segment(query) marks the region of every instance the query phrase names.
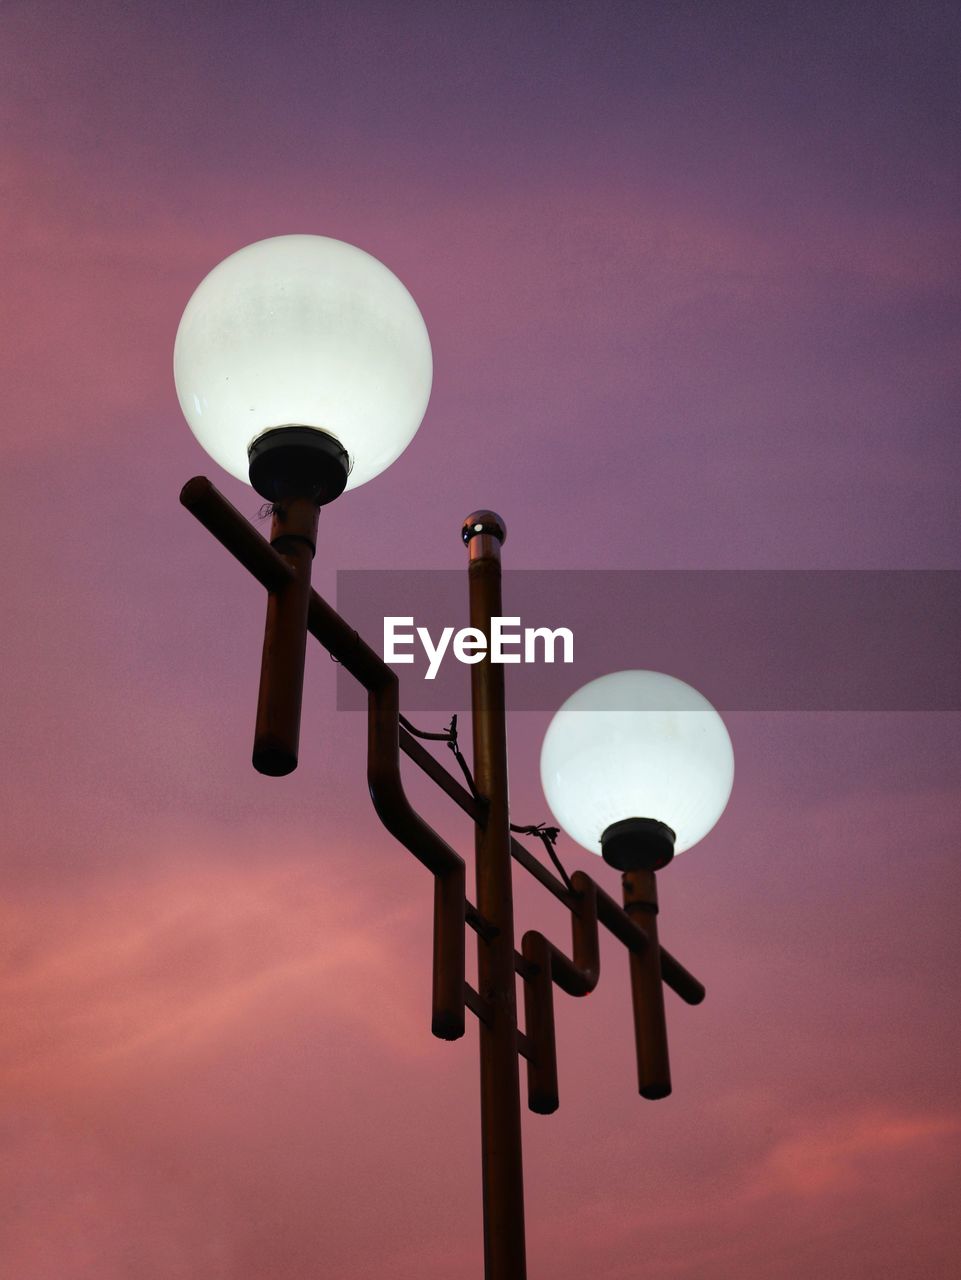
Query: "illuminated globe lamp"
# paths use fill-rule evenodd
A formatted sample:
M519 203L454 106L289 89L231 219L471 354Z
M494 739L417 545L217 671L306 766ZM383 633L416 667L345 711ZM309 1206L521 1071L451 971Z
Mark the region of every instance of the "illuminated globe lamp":
M182 411L199 444L226 472L249 484L272 505L271 544L290 565L291 581L269 595L254 761L258 771L278 776L296 767L311 562L315 552L319 509L385 470L407 447L423 419L432 387L432 354L425 322L409 291L386 266L358 247L317 235L284 235L247 245L214 267L191 295L180 322L174 349L174 377ZM199 478L186 486L181 499L190 508L207 481Z
M174 345L174 375L181 408L198 442L219 465L271 501L308 492L322 505L378 475L405 450L424 417L432 383L432 354L425 322L408 290L388 268L365 251L335 239L313 235L286 235L260 241L239 250L216 266L198 286L184 310Z
M692 847L712 829L725 808L732 789L734 766L732 743L722 719L707 699L685 682L658 672L637 670L614 673L592 681L573 694L556 713L546 733L541 754L541 778L547 800L559 824L581 846L600 855L617 870L661 869L677 854Z
M621 872L624 908L645 933L648 945L631 953L631 983L634 1008L639 1092L648 1099L664 1098L671 1090L658 929L657 871L702 839L714 826L726 806L733 784L734 762L731 741L720 715L698 691L676 678L653 671L634 670L609 674L584 685L561 706L548 727L541 753L541 778L546 797L557 822L575 841Z

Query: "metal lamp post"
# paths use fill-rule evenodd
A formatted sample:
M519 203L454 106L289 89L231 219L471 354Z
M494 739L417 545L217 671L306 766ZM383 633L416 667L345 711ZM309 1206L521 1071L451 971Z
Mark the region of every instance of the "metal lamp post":
M473 770L457 749L456 734L421 734L401 716L397 674L309 585L320 510L346 490L374 477L399 455L421 423L431 386L431 352L423 319L405 288L384 266L358 249L324 237L292 236L259 242L226 259L200 284L183 315L175 349L175 375L182 408L200 442L224 469L249 482L272 506L268 541L202 476L185 484L180 501L267 590L267 611L253 755L255 769L273 776L296 768L307 634L313 635L368 692L367 781L375 808L384 825L434 876L432 1033L449 1041L463 1036L468 1009L479 1027L485 1262L486 1280L522 1280L526 1274L518 1058L527 1060L527 1106L544 1115L558 1108L553 986L579 997L593 991L599 977L598 925L610 931L629 951L640 1094L653 1100L671 1092L662 985L693 1005L704 999L704 987L659 944L655 872L711 828L726 804L734 771L729 739L716 711L689 686L651 672L624 672L584 687L558 711L545 738L540 770L550 805L569 834L622 872L623 908L583 871L557 876L517 840L511 820L508 796L504 668L487 657L471 665ZM495 512L470 514L461 531L468 550L470 624L491 641L491 619L501 616L501 549L507 530ZM399 770L402 751L472 818L475 826L475 902L467 896L465 862L410 805ZM569 909L573 948L570 957L535 930L515 945L511 876L516 861ZM467 787L424 748L421 738L446 739L455 749ZM477 990L465 980L465 928L477 937ZM515 993L518 974L524 983L524 1030L519 1029ZM694 766L685 789L683 766Z

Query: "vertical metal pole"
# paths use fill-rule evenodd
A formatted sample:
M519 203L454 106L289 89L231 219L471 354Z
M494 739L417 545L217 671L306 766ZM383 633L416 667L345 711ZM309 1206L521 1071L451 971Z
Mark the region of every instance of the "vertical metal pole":
M657 923L658 904L655 871L640 868L627 871L622 876L625 911L648 933L649 945L640 953L632 952L630 956L630 971L634 1017L639 1093L645 1098L654 1100L666 1097L671 1093L671 1087L660 951Z
M480 512L468 518L462 531L469 549L470 624L488 638L488 654L471 668L474 779L487 811L484 820L476 825L476 889L478 910L497 930L491 938L478 937L478 987L490 1013L479 1025L485 1272L486 1280L523 1280L526 1275L514 937L508 796L504 666L490 662L491 617L501 616L500 546L507 534L502 520L492 512Z
M293 571L291 577L277 589L269 592L266 619L252 763L259 772L273 776L284 776L297 767L312 563L315 552L320 507L308 498L293 498L274 504L270 543L281 554Z

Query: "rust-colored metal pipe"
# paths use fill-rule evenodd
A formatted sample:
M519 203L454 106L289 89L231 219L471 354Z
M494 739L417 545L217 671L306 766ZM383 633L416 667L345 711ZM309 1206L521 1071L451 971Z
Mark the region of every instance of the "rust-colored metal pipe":
M637 1062L639 1093L647 1099L662 1099L670 1094L671 1086L662 980L661 950L658 942L657 921L658 904L655 872L647 869L634 869L624 873L622 877L625 911L645 929L650 945L640 951L630 951L630 968Z
M252 760L255 770L269 776L284 776L297 768L307 633L311 565L315 553L320 507L311 499L295 498L274 504L272 511L271 546L290 565L291 576L276 589L269 591L268 596Z
M465 908L466 874L463 859L413 810L404 791L399 765L399 741L398 682L395 674L374 656L387 674L368 692L368 786L376 812L387 830L435 875L434 906L432 1034L450 1040L463 1036L465 1017Z
M276 590L292 578L292 568L226 498L221 494L207 477L197 475L185 483L180 494L180 502L251 574L268 591Z
M453 1039L463 1035L465 1015L464 967L465 871L464 861L413 809L403 789L399 763L399 700L397 675L314 590L308 595L307 628L368 691L368 785L376 811L387 829L439 879L435 888L432 1031L441 1038ZM280 589L295 576L288 560L271 546L205 477L196 477L182 488L181 502L268 591Z
M502 616L500 547L507 531L495 512L477 512L466 520L462 531L469 550L470 625L487 637L487 651L482 661L471 666L471 684L474 781L484 806L482 821L475 824L476 901L479 912L494 928L493 934L478 937L478 989L490 1015L479 1023L482 1160L485 1268L486 1280L524 1280L526 1269L513 914L511 846L507 772L504 664L491 662L491 619Z
M476 822L483 821L483 807L465 787L409 733L400 727L400 748L449 795L460 808ZM598 922L631 951L641 952L648 944L648 935L602 887L592 880L596 901ZM511 856L573 913L580 904L566 885L516 839L511 837ZM662 945L660 949L663 982L688 1004L697 1005L705 999L705 987Z
M530 972L525 975L525 1033L531 1049L527 1067L529 1109L540 1114L551 1114L559 1105L553 989L555 983L571 996L584 997L596 988L600 971L596 886L591 878L580 872L575 872L571 881L577 902L571 910L573 959L568 958L539 931L527 931L522 939L522 955Z

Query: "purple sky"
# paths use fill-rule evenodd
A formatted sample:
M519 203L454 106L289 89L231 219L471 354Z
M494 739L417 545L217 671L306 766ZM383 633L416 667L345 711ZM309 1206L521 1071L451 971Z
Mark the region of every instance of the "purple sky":
M185 300L214 263L249 241L294 230L343 237L383 259L409 286L432 332L436 385L423 427L398 464L324 513L314 583L332 593L335 568L460 568L460 519L478 505L499 509L510 527L505 562L523 568L960 568L958 14L954 5L523 5L5 4L2 15L3 359L6 408L2 802L4 807L0 1056L0 1271L19 1280L283 1280L481 1275L476 1035L450 1046L429 1037L430 877L380 829L363 786L363 718L336 710L334 672L322 651L311 651L300 771L282 782L254 775L249 757L263 612L262 594L176 503L182 481L203 471L250 516L260 502L206 460L181 419L171 379L172 342ZM729 718L739 769L730 808L713 835L662 875L662 938L709 986L702 1008L669 1005L675 1095L654 1105L635 1096L626 961L611 943L590 1001L557 1000L561 1111L524 1120L531 1278L627 1280L643 1269L678 1280L866 1280L954 1276L959 1268L958 924L961 753L957 714L738 714ZM536 768L547 712L511 717L514 817L546 819ZM517 882L518 920L568 944L564 916L526 879ZM413 780L425 813L466 850L469 828ZM566 843L562 855L617 891L616 876ZM646 666L643 634L624 636L623 666Z

